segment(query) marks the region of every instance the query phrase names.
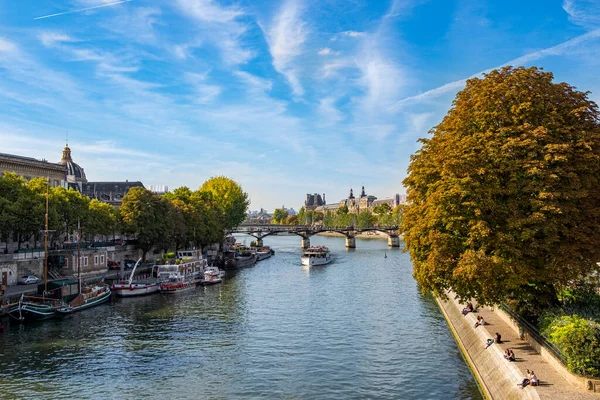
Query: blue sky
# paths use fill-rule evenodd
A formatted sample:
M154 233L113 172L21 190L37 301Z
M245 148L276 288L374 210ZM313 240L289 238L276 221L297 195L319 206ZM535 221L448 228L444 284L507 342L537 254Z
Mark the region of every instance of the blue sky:
M466 79L502 65L536 65L554 73L556 79L592 92L591 98L600 101L600 0L394 0L291 0L287 1L263 0L133 0L121 2L114 0L0 0L0 151L58 162L67 132L74 159L84 167L89 180L140 180L145 184L197 187L210 176L225 175L236 179L251 196L251 208L300 207L307 193L326 193L329 203L345 197L352 186L357 192L364 183L368 192L382 198L405 192L401 183L418 140L440 121Z

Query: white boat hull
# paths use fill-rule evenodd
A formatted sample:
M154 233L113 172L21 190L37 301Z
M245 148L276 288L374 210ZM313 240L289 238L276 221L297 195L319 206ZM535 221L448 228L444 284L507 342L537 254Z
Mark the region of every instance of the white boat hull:
M331 262L334 259L330 256L326 257L319 258L315 257L301 257L301 259L302 265L307 266L314 266L325 265Z
M159 289L159 283L149 284L138 284L132 283L131 285L121 284L117 284L113 285L112 290L118 297L129 297L147 295L158 293Z

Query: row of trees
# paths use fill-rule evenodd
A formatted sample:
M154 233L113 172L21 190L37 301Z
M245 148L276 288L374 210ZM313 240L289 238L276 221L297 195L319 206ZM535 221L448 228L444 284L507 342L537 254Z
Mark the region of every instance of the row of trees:
M4 242L15 241L19 250L24 243L34 239L36 243L43 237L42 232L45 225L45 212L46 194L48 194L48 201L49 205L48 214L50 234L49 238L51 245L61 236L70 234L76 231L79 224L83 236L108 235L114 234L118 229L118 216L116 210L111 206L95 199L91 200L77 191L60 187L50 188L45 178L36 178L27 182L14 173L6 172L0 178L0 240Z
M46 192L48 193L49 211L49 229L53 231L50 236L51 245L62 236L71 234L80 227L82 237L109 236L119 233L135 236L145 255L151 248L178 249L192 245L198 248L221 240L225 231L243 221L249 203L247 195L237 183L226 177L209 178L196 192L186 187L179 188L162 196L157 195L142 187L132 187L123 198L119 210L108 204L89 198L74 190L61 187L50 188L44 178L36 178L26 182L14 173L6 172L0 179L0 240L8 242L12 235L20 250L22 244L34 238L39 241L44 224Z
M318 224L327 227L341 226L339 227L354 226L361 228L378 225L381 226L400 226L402 219L404 205L400 205L394 208L389 205L384 203L373 208L373 210L366 210L362 211L358 214L350 213L347 206L343 206L334 211L317 212L312 210L306 210L303 206L296 217L297 224L306 225Z

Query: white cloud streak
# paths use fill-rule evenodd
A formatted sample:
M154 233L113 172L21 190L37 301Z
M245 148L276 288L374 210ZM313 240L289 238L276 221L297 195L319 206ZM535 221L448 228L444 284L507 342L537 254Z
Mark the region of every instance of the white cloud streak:
M266 38L273 61L274 68L280 73L285 76L293 92L297 96L302 96L304 93L304 89L300 81L298 68L294 64L294 59L303 52L303 45L307 36L307 31L305 23L301 20L301 9L296 0L288 0L282 7L279 12L274 18L270 26L265 33Z
M113 6L133 1L134 0L122 0L116 2L105 4L98 5L96 6L83 8L81 9L64 12L47 15L34 18L32 19L37 20L49 18L60 16L87 11L100 8Z
M400 100L390 107L390 111L397 111L406 106L430 100L446 94L458 91L465 85L467 80L473 78L478 77L495 69L501 68L505 66L517 66L526 64L538 60L547 56L561 56L576 48L583 43L595 39L600 38L600 27L598 29L576 37L557 45L544 49L532 52L507 62L503 64L477 73L467 78L451 82L417 95L404 98Z

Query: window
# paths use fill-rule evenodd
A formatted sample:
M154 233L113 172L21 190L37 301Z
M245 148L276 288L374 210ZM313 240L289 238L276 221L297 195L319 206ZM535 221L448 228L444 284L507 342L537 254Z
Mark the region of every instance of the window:
M104 255L100 255L100 264L103 265L104 265L105 261L105 259Z
M83 257L83 266L88 266L88 257Z
M98 265L99 263L99 257L100 256L96 255L94 257L94 265Z

